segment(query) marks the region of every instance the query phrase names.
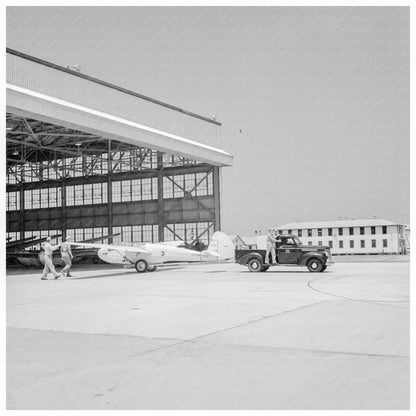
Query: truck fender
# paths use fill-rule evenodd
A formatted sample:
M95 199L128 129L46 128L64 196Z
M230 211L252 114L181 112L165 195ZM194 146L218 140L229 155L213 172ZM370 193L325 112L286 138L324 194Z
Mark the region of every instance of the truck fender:
M258 259L263 265L264 261L263 256L259 253L255 253L249 253L245 255L238 260L238 264L245 265L252 259L254 258Z
M305 253L300 259L298 263L299 265L304 266L305 266L309 259L314 258L316 258L322 261L324 265L325 263L326 265L327 257L320 253L314 252L307 252L309 253Z

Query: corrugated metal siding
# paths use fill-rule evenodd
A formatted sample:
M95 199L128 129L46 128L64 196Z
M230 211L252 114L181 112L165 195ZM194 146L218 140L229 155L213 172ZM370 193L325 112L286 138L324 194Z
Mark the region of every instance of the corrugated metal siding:
M220 148L221 130L219 126L159 105L124 93L73 75L31 61L8 53L6 77L8 83L100 111L148 126L191 139L201 143ZM69 115L47 105L41 109L45 115L52 118L61 117L66 121ZM72 113L70 120L78 124L80 120ZM22 104L24 100L20 97L13 103L18 105Z

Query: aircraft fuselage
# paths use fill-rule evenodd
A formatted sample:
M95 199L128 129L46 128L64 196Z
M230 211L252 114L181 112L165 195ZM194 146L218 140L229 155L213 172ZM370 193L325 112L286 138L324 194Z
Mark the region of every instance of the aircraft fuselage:
M126 248L125 250L109 247L103 247L98 250L98 256L105 262L113 264L134 264L139 260L144 260L150 265L158 265L168 263L176 263L185 262L190 263L209 262L218 261L218 254L207 251L207 250L200 252L183 248L169 246L165 244L156 244L150 243L140 247L147 251L147 253L131 251Z

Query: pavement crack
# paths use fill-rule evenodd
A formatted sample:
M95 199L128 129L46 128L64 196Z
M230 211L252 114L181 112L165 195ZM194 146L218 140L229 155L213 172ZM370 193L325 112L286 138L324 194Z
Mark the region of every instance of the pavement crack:
M397 309L401 309L410 310L410 308L408 307L393 305L379 302L390 302L388 301L379 300L363 299L358 299L345 296L339 295L329 292L324 291L316 288L312 286L313 282L327 278L325 275L324 277L320 277L309 281L307 285L310 289L319 293L338 298L354 302L358 302L376 305L393 308Z
M309 348L301 348L278 346L271 346L252 344L254 345L248 345L233 343L228 343L220 344L214 343L207 341L200 341L204 344L213 345L222 345L225 347L235 347L245 349L260 349L272 351L302 352L306 353L334 355L341 355L358 356L380 358L403 359L409 359L410 357L405 355L393 354L383 354L371 353L348 351L329 350L325 350Z
M296 312L303 309L320 304L333 301L331 300L325 300L323 301L315 302L311 304L305 305L292 309L283 311L275 314L263 316L263 317L245 322L229 327L214 331L204 334L188 339L180 341L179 342L149 350L142 353L133 355L128 358L132 358L150 353L158 351L172 347L187 343L191 343L200 339L207 337L238 328L255 323L265 320L281 316L290 313Z

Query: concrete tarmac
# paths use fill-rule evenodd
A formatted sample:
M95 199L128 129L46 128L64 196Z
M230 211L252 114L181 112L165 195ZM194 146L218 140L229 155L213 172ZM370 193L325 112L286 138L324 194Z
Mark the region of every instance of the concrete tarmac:
M251 273L237 264L196 266L139 274L134 270L115 269L105 265L97 267L74 266L72 279L40 281L41 271L13 270L7 276L7 409L16 409L408 409L410 404L409 343L409 263L338 263L324 273L310 273L304 268L275 267L264 273Z

